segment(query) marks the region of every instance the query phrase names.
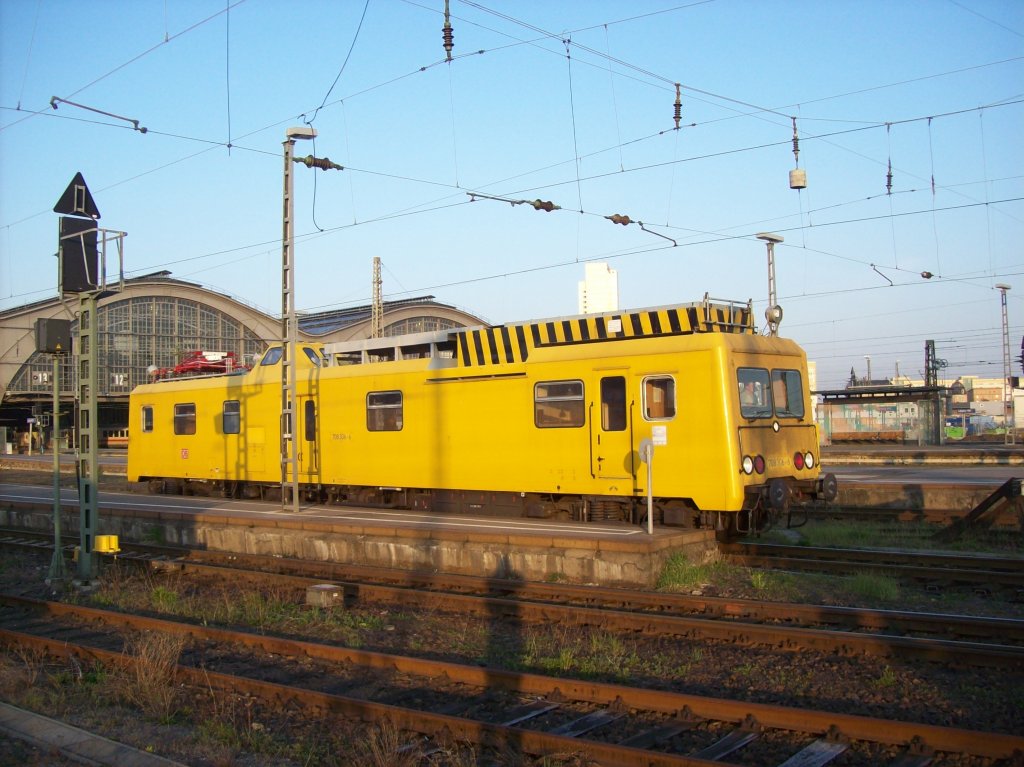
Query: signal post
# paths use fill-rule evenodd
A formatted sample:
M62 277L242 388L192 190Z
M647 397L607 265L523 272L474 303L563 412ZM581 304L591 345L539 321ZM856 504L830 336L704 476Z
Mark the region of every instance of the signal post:
M123 286L123 241L126 233L98 228L100 214L81 174L77 173L53 209L62 216L59 224L58 275L58 293L62 300L69 294L77 294L79 300L78 313L77 399L78 412L76 457L80 516L80 542L76 583L84 588L92 585L96 574L94 551L99 518L98 505L99 468L98 463L98 377L99 355L98 303L101 298L119 291ZM118 256L118 282L107 284L107 249L110 242L115 244ZM59 525L59 484L55 481L55 536Z

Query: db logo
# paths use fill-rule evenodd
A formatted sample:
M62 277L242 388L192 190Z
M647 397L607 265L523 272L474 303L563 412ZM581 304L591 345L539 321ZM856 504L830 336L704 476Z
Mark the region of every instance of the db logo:
M185 448L186 449L181 449L181 459L185 460L189 458L189 449Z

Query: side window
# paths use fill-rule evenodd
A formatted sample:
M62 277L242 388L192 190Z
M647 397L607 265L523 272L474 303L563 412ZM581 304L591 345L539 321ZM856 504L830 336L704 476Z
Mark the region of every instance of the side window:
M644 417L648 420L666 420L674 418L676 413L676 399L674 379L669 376L652 376L644 379L643 384L644 410Z
M311 361L314 366L319 367L321 363L320 358L315 350L309 347L303 347L303 350L308 359Z
M741 408L741 415L745 418L763 418L772 416L772 402L769 371L765 369L759 368L738 368L737 373L738 394Z
M584 391L583 381L554 381L552 382L540 382L535 385L535 424L538 428L581 427L585 422Z
M780 418L801 418L804 414L804 399L800 372L796 370L772 370L772 387L775 405L775 415Z
M281 359L283 355L283 351L282 347L275 347L268 349L261 362L261 366L271 366L277 364Z
M152 406L142 406L142 421L141 428L144 433L152 432L154 427L154 412Z
M316 418L316 408L314 400L306 400L304 404L304 434L306 442L315 442L317 429Z
M177 435L194 435L196 432L196 407L194 403L185 403L174 405L174 433Z
M601 421L602 429L606 431L624 431L627 425L626 402L626 381L623 376L601 378Z
M399 391L388 391L384 392L371 392L367 394L367 427L369 431L398 431L402 429L403 423L403 394Z
M237 400L229 400L223 402L222 423L222 429L224 434L236 434L240 433L240 402Z

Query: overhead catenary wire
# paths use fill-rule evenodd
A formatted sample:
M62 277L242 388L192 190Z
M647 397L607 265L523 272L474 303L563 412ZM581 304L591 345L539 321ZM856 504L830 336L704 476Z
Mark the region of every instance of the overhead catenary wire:
M227 8L225 14L225 81L226 91L225 95L226 105L227 133L227 142L226 144L229 155L232 147L231 112L231 83L230 60L230 0L226 0Z
M574 159L578 164L579 158L579 154L580 153L576 152L576 156ZM228 145L230 146L230 139ZM986 209L990 211L990 208ZM621 146L621 141L620 143L620 148ZM580 207L582 208L582 203ZM398 177L397 175L394 177ZM230 5L229 8L231 7ZM325 100L326 102L326 97Z
M194 31L218 17L229 10L246 2L248 0L234 0L223 10L217 12L191 25L185 29L168 37L166 33L162 41L147 49L86 84L67 94L66 98L73 97L93 86L171 42ZM46 107L31 112L21 119L0 127L1 132L32 118L46 113Z

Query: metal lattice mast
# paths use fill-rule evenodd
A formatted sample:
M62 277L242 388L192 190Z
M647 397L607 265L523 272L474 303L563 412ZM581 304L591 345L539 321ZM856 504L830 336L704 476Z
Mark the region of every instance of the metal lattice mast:
M1000 291L1001 301L1002 341L1003 371L1003 394L1004 440L1005 444L1015 444L1015 426L1012 399L1012 390L1010 386L1010 355L1008 325L1007 292L1011 286L1004 284L998 284L994 286Z
M287 128L284 150L283 230L282 245L282 401L280 432L281 480L281 492L282 508L287 509L290 495L292 512L299 512L298 444L295 437L298 427L296 417L298 324L295 304L294 243L293 223L294 209L292 189L292 162L301 163L310 168L343 170L342 166L332 162L327 158L317 158L309 155L304 158L292 158L295 141L301 139L314 139L317 134L311 126Z
M54 551L49 571L49 578L54 581L62 579L66 576L62 550L60 478L60 375L60 365L61 355L54 353L52 357L52 375L53 381L52 392L53 406L51 434L52 438L53 468L53 489L54 497L53 504L54 526Z
M383 325L383 308L382 293L381 262L380 258L375 256L373 260L372 308L371 311L371 338L378 338L382 337Z
M78 393L79 406L77 467L80 514L80 533L81 539L78 557L78 577L82 583L87 584L94 578L93 553L98 517L98 401L96 395L98 380L97 370L98 358L96 352L98 340L96 292L81 294L79 316Z
M281 493L282 507L287 508L290 493L294 511L298 512L297 457L293 435L293 404L295 400L296 380L294 361L295 343L295 319L293 249L293 233L292 160L295 138L289 131L284 142L284 169L282 257L282 325L281 329L282 347L282 401L280 431L281 439Z

